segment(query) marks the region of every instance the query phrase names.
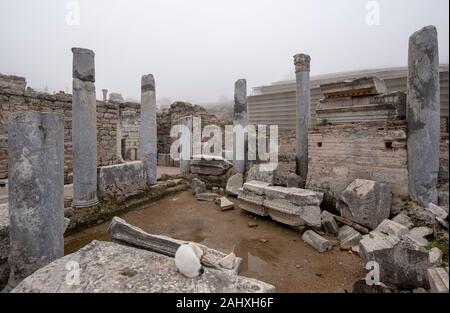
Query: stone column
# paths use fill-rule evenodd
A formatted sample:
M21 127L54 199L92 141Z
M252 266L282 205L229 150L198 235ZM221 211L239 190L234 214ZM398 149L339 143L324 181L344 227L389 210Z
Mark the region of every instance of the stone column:
M234 126L240 126L245 130L248 124L247 105L247 83L245 79L240 79L235 82L234 105L234 116L233 118ZM245 140L245 131L244 134L234 134L233 157L233 162L234 170L238 173L245 173L246 167L246 158L247 140ZM241 146L243 141L243 147Z
M74 207L88 207L94 205L98 202L97 195L97 123L95 79L94 52L87 49L73 48L73 89L72 112L72 135L73 157L73 187L74 191L73 200Z
M423 206L427 206L430 202L437 204L437 190L436 186L438 177L440 144L440 96L439 73L439 61L437 31L434 26L428 26L414 33L409 40L407 100L408 140L407 139L408 155L409 194L411 198L420 202Z
M152 74L142 76L141 85L141 119L139 131L139 159L143 162L147 183L149 185L155 185L157 178L157 134L156 111L155 81Z
M26 112L17 112L12 115L8 125L9 188L8 192L9 210L9 229L10 243L9 262L11 270L7 289L12 289L22 280L37 270L64 255L64 134L63 115L56 113L42 113L30 111Z
M192 142L193 120L193 116L188 116L183 118L179 121L180 126L181 125L182 125L186 126L189 131L189 133L183 133L180 140L181 140L180 162L180 171L182 175L186 175L190 173L190 164L192 153ZM189 150L189 157L184 157L183 154L183 149L185 152L184 148Z
M103 98L103 102L107 102L108 90L106 89L102 89Z
M308 132L310 124L310 104L311 100L310 93L310 61L311 59L309 55L301 54L294 55L294 60L296 76L296 85L297 95L296 99L297 103L296 118L296 160L297 164L296 168L297 174L301 176L306 182L308 171Z

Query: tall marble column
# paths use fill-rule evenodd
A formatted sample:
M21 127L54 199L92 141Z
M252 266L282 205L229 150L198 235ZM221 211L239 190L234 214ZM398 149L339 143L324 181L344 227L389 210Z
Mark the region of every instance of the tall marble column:
M439 167L440 137L440 95L438 42L437 31L434 26L428 26L418 31L411 36L409 42L407 93L408 149L408 165L409 191L411 198L420 202L423 206L427 206L430 202L437 204L437 183Z
M8 192L9 210L9 229L10 243L9 262L11 270L7 289L12 289L22 280L40 268L59 258L64 256L64 134L63 115L56 113L44 113L28 111L14 113L9 121L8 128L9 188Z
M247 105L247 83L245 79L240 79L235 82L234 105L234 113L233 122L235 127L240 126L244 130L243 134L234 133L233 158L233 162L234 170L238 173L245 173L246 167L246 151L247 147L245 137L245 130L248 124Z
M192 155L192 143L193 121L193 116L186 116L179 121L179 124L185 126L184 130L182 133L180 141L181 142L180 161L179 160L180 166L180 171L182 175L188 175L190 172L190 163Z
M103 101L103 102L107 102L107 100L108 90L106 89L102 89Z
M297 91L296 104L296 159L297 165L296 170L298 175L300 175L306 182L308 171L308 132L310 125L310 104L311 100L310 93L310 61L311 59L309 55L301 54L294 55L294 60L296 76L296 89Z
M94 205L98 202L97 193L97 121L96 104L95 77L94 52L88 49L76 48L72 48L73 56L73 89L72 112L72 134L73 156L73 187L74 191L73 200L74 207L88 207Z
M141 119L139 131L139 159L143 162L147 183L149 185L155 185L157 178L157 135L156 112L155 80L152 74L142 76L141 85Z

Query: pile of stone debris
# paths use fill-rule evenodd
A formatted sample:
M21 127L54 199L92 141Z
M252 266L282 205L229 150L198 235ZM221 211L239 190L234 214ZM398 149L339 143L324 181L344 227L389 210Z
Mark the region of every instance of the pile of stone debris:
M372 292L379 291L388 292L410 290L416 291L449 292L448 263L448 208L429 204L428 208L423 208L415 203L405 202L401 214L393 215L391 211L392 194L389 185L369 180L356 179L342 192L337 202L336 209L340 214L333 214L320 208L323 198L323 193L294 187L274 186L273 176L271 172L261 172L253 167L248 174L247 180L237 192L241 209L262 216L269 216L274 220L303 231L302 239L313 248L322 253L330 250L337 245L340 249L359 254L365 264L376 264L380 279L371 286L356 282L354 292ZM337 241L330 239L330 235L337 235Z

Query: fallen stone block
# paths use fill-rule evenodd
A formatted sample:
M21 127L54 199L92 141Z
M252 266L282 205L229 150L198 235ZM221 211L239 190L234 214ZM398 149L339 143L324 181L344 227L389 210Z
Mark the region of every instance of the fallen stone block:
M364 226L373 229L375 229L383 220L388 218L390 214L392 196L389 185L369 180L356 179L342 192L337 203L337 208L341 213L342 216Z
M261 196L264 195L264 191L266 187L270 186L270 184L265 182L259 181L249 181L245 183L244 182L243 188L244 190Z
M387 219L383 221L377 226L376 230L381 232L387 235L392 235L396 236L400 238L404 235L408 233L408 231L409 231L407 227L399 223Z
M401 213L397 215L391 220L400 224L401 224L409 229L413 228L414 226L414 224L409 216L408 216L405 214Z
M287 187L290 188L303 188L305 184L305 180L300 176L294 173L292 173L287 176Z
M440 217L436 217L436 221L444 228L448 230L449 228L449 223L441 218Z
M238 192L238 199L242 200L255 204L259 205L263 205L264 197L253 193L245 189L240 189Z
M269 214L268 209L263 206L264 205L259 205L254 203L245 201L241 201L240 205L239 203L239 208L242 210L261 216L269 216Z
M311 230L306 230L308 231L305 231L302 237L303 240L315 249L321 253L328 251L332 249L332 245L331 242Z
M284 212L278 210L270 209L269 207L268 211L268 215L274 220L280 223L294 227L302 227L306 225L306 223L304 219L297 215Z
M318 206L322 203L324 195L323 193L304 189L296 188L287 188L288 194L287 192L286 200L287 200L294 204L301 206Z
M132 246L162 254L167 256L174 257L176 252L180 245L185 244L189 242L158 235L148 234L141 229L125 222L122 218L114 217L109 227L108 232L113 239L119 242L128 244ZM203 251L203 256L201 262L204 266L217 267L222 259L227 256L226 254L221 252L196 243ZM242 260L241 258L236 258L232 270L237 274L239 271L241 266Z
M271 184L273 184L274 180L274 175L273 171L261 171L259 165L253 165L249 170L247 174L247 181L262 181Z
M344 225L339 229L337 238L340 242L340 245L341 249L348 250L352 249L354 247L359 245L359 243L362 239L363 238L361 234L350 226Z
M201 194L196 194L196 196L197 200L201 201L205 201L214 202L219 196L218 194L214 193L199 193Z
M114 243L94 241L78 251L59 259L40 269L20 283L12 292L17 293L147 293L165 293L169 292L184 293L229 293L252 292L276 292L273 286L254 279L246 278L225 270L221 271L216 269L206 267L204 272L201 276L194 278L187 278L177 271L173 258L156 253ZM66 265L71 261L77 262L82 270L80 284L67 284L66 280L67 270Z
M292 223L287 224L293 226L297 226L306 225L312 227L321 228L321 211L319 206L297 206L286 200L280 199L265 199L262 204L269 209L269 214L271 217L276 215L279 220L282 216L286 217L290 216L294 219L296 224L299 220L303 220L303 223L296 225L292 225ZM289 222L290 218L284 220Z
M409 233L406 234L402 236L402 240L421 247L425 247L429 244L428 240L422 237L420 237L414 236Z
M429 227L422 226L420 227L415 227L410 230L409 233L413 236L417 238L424 238L429 236L433 234L433 229Z
M204 182L197 178L193 178L191 182L191 187L193 190L193 195L202 194L206 192L206 185Z
M236 196L238 195L238 190L243 187L243 177L242 173L238 173L233 175L228 179L227 183L226 188L227 193L231 195Z
M220 197L218 203L219 201L219 205L222 211L225 211L234 209L234 203L227 198L225 197Z
M429 257L430 263L434 266L440 266L442 263L442 258L443 254L441 250L439 248L435 247L429 251Z
M327 211L323 211L321 215L321 220L322 226L325 231L330 234L338 234L339 230L339 228L332 214Z
M380 281L388 285L393 285L400 288L411 289L427 286L427 271L432 265L430 262L429 252L424 248L410 241L405 240L401 240L396 236L384 234L378 231L374 231L364 237L360 242L360 255L365 263L372 261L379 263L380 275Z
M430 292L433 293L449 293L449 268L447 267L445 268L431 268L427 270L428 279L430 287Z
M435 215L435 216L440 218L444 220L447 219L449 213L442 208L432 203L430 203L426 209L427 210Z

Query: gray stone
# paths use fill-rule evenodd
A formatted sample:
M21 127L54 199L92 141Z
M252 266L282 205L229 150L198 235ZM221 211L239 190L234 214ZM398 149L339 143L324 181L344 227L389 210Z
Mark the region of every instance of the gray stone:
M344 225L339 229L337 238L340 242L340 245L341 249L348 250L352 249L353 247L358 246L363 237L360 233L351 227L347 225Z
M260 196L264 195L264 191L266 187L270 186L270 184L266 182L253 180L251 181L247 181L243 186L244 190L245 190Z
M294 59L296 78L296 87L297 93L296 100L297 104L296 117L296 150L297 174L301 176L306 181L308 170L308 135L310 124L311 109L310 108L311 104L310 87L310 61L311 59L309 55L301 54L294 55Z
M108 90L106 89L102 89L103 102L106 102L108 98Z
M409 232L411 235L417 238L424 238L429 236L433 234L433 229L423 226L422 227L418 227L412 228Z
M312 230L308 230L306 231L305 231L302 237L303 240L315 249L321 253L328 251L332 249L332 245L330 241L327 240L313 231Z
M255 194L252 192L247 190L246 188L247 188L245 184L244 183L244 188L239 190L238 193L238 199L243 200L247 202L262 206L264 201L264 197L261 195Z
M112 200L120 203L129 198L144 192L147 188L147 179L144 170L143 163L140 161L133 161L120 164L100 167L98 169L98 195L103 200Z
M197 199L197 200L201 201L205 201L214 202L219 196L218 194L214 193L200 193L195 195Z
M73 56L73 72L72 77L82 80L82 81L95 82L95 56L94 52L88 49L78 48L72 48Z
M388 218L390 213L391 201L392 196L389 185L369 180L356 179L342 192L337 203L337 207L342 216L364 226L373 229L377 227L383 220Z
M239 204L239 208L242 210L261 216L267 216L269 215L268 211L269 210L262 205L259 205L251 202L245 201L241 201Z
M9 206L9 234L10 240L9 263L11 270L8 284L9 288L15 287L20 281L41 267L64 255L64 133L63 116L56 113L30 112L17 112L13 114L8 125L9 190L8 196Z
M225 211L234 209L234 203L229 200L225 197L221 197L220 199L219 197L219 205L222 211Z
M339 228L332 214L327 211L323 211L321 215L321 220L322 226L325 231L330 234L338 234L339 230Z
M226 192L230 195L237 196L238 192L239 189L243 187L243 175L242 173L238 173L233 175L228 179L226 187Z
M369 235L365 235L360 242L360 255L365 263L372 261L379 263L380 275L380 281L386 284L396 286L400 288L411 289L427 286L427 270L433 265L430 263L429 252L424 248L417 245L413 242L404 239L400 240L397 236L384 234L378 231L372 231Z
M396 236L400 238L404 235L408 233L408 231L409 231L407 227L399 223L386 219L377 226L376 230L383 233L387 235L392 235Z
M240 79L235 82L234 107L234 114L233 118L234 122L234 126L240 126L244 129L248 126L247 103L247 83L245 79ZM244 174L246 170L246 148L245 139L243 142L244 146L238 148L236 145L238 141L234 133L233 158L233 165L236 172Z
M410 243L417 246L424 247L424 248L428 246L429 243L428 240L422 237L415 236L408 233L408 234L402 236L402 240Z
M413 227L414 227L414 223L412 223L411 218L405 214L401 213L397 215L391 220L402 225L410 229Z
M442 264L442 260L443 254L441 250L439 248L435 247L429 251L429 257L430 263L434 266L439 266Z
M191 182L191 186L193 190L193 194L195 195L205 193L206 191L206 185L204 182L197 178L193 178Z
M77 252L57 260L36 272L25 280L13 290L13 293L113 293L164 293L168 292L187 293L228 293L251 292L275 292L275 287L254 279L239 276L228 271L222 271L211 268L205 268L204 274L195 278L187 278L177 271L174 259L169 257L152 252L108 242L94 241ZM66 283L67 270L66 266L69 261L78 262L80 269L80 285L70 285Z
M97 194L97 126L96 93L94 83L95 79L91 77L95 71L94 64L94 55L92 51L85 49L73 48L73 62L74 66L73 81L72 114L72 138L73 160L73 205L76 207L87 207L95 205L98 201ZM75 71L76 67L79 70Z
M269 184L273 184L274 179L273 176L273 171L260 171L260 170L258 165L253 165L249 170L247 174L247 181L260 181L265 182Z
M122 219L117 217L114 217L109 227L108 232L112 238L116 241L165 255L167 256L174 257L176 252L180 245L190 243L190 242L180 240L165 236L149 234L145 232L141 229L128 223ZM202 249L203 255L201 261L203 265L211 267L220 268L220 263L227 255L217 250L211 249L203 245L195 243L196 245ZM237 274L239 273L241 267L242 259L237 257L233 259L232 264L228 264L230 268L225 268Z
M320 207L312 205L313 206L300 206L293 204L287 200L281 199L265 199L262 204L269 209L269 214L273 219L286 224L293 226L301 226L306 225L311 227L320 228L321 226L321 212Z
M445 268L429 268L427 274L430 287L430 292L433 293L449 293L449 274L448 276L449 268L447 267Z
M305 184L305 180L300 176L294 173L292 173L287 176L287 186L288 188L292 187L299 188L303 188Z
M220 157L214 157L214 159L203 156L194 156L194 159L190 161L190 169L191 173L196 174L202 175L221 176L225 174L231 167L231 164L226 160Z
M427 206L426 210L434 214L435 216L440 218L444 220L447 219L448 215L448 212L442 208L433 204L434 203L429 203L428 208Z
M407 95L407 110L408 132L407 146L408 150L408 163L409 193L411 198L426 206L430 203L437 203L438 197L436 185L438 181L440 141L440 97L439 74L439 55L437 29L433 26L428 26L412 34L409 40Z
M148 185L155 185L157 178L157 132L156 109L156 104L155 81L153 75L151 74L142 76L141 83L141 109L140 114L141 114L139 130L139 157L143 164L144 172L146 179Z
M440 217L436 217L436 221L444 228L448 230L449 228L449 223L441 218Z

